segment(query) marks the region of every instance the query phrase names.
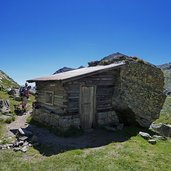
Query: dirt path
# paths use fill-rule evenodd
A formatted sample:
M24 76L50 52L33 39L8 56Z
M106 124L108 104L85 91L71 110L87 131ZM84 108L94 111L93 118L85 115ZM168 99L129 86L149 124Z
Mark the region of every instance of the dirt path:
M14 122L10 122L12 123L6 125L7 133L8 138L9 136L14 137L15 136L13 132L11 131L13 130L20 129L18 128L23 128L27 127L26 120L30 115L30 112L32 111L27 112L27 113L20 116L16 116L16 118Z

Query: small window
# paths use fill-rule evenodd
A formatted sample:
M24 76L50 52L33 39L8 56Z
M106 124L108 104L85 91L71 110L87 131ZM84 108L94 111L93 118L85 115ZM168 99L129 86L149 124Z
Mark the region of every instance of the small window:
M53 92L46 92L46 99L45 100L47 101L44 101L48 104L54 105L53 104Z

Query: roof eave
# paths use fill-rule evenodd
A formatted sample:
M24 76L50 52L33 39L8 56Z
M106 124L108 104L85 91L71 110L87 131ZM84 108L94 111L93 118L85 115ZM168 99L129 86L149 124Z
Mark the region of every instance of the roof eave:
M114 69L122 68L127 64L123 63L124 64L113 67L109 68L105 68L100 70L88 73L76 76L69 78L56 80L58 79L55 80L55 79L42 80L44 79L40 80L42 79L34 79L28 80L26 81L30 83L37 82L42 82L57 81L62 81L62 83L66 83L67 82L72 81L83 78L89 76L104 72L105 71L116 70Z

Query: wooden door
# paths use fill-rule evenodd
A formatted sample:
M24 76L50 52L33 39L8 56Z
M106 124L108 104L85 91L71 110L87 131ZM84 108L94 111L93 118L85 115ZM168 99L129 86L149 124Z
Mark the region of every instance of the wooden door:
M95 117L96 109L96 87L94 86L81 86L80 89L80 112L81 126L83 129L87 129L91 128L95 125L96 121L96 115Z

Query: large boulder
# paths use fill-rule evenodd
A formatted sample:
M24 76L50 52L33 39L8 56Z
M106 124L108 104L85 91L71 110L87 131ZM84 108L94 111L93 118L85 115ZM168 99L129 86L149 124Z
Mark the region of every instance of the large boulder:
M154 66L146 63L140 62L129 62L131 63L127 64L125 68L121 70L120 75L120 83L121 83L118 87L117 98L113 97L113 103L114 107L118 110L119 115L125 120L125 116L128 121L128 122L132 122L136 121L140 125L144 127L149 127L152 122L159 118L159 115L164 103L166 97L163 92L164 82L164 78L163 73L161 70Z
M99 61L90 62L89 64L90 66L95 65L107 65L113 63L117 63L123 61L126 63L125 67L120 70L120 77L115 84L115 91L113 97L113 107L119 116L119 120L125 124L130 124L137 123L141 126L145 127L149 127L152 122L158 118L166 97L163 92L164 88L164 78L163 73L160 69L155 66L136 57L130 57L126 55L119 53L115 53L108 56Z

